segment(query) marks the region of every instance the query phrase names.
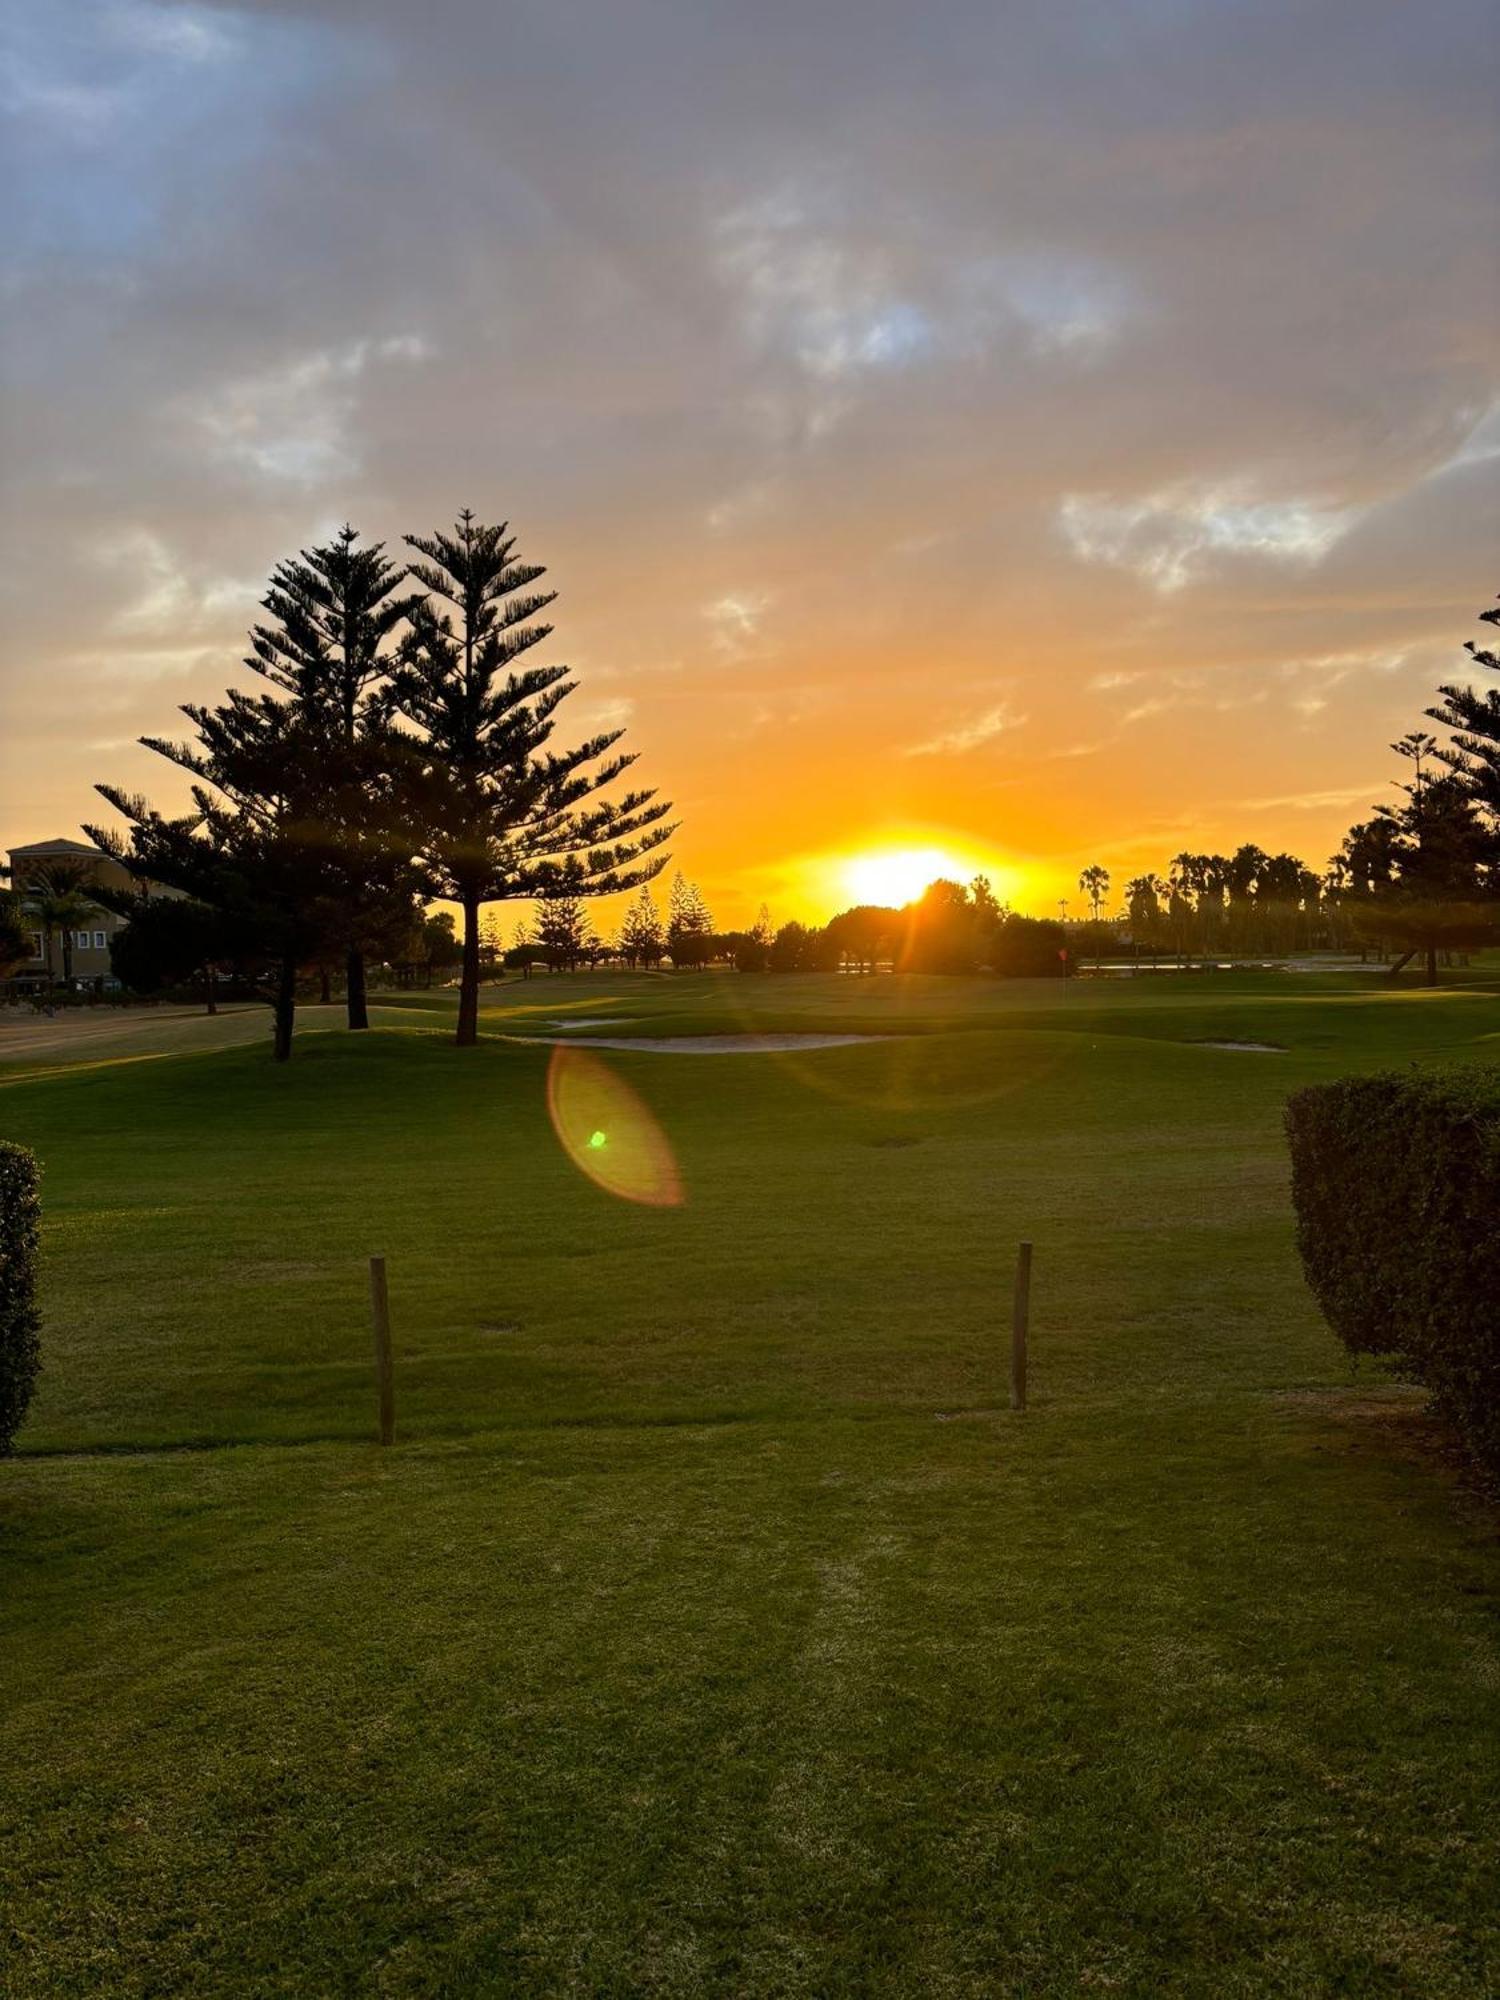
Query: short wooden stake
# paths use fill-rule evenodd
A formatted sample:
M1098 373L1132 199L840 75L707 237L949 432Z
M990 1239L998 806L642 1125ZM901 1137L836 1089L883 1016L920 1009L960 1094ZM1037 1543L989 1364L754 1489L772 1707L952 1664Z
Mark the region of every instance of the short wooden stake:
M379 1442L385 1447L394 1442L394 1384L386 1266L384 1257L372 1257L369 1261L371 1303L379 1416Z
M1016 1271L1013 1308L1010 1373L1010 1402L1013 1410L1025 1411L1027 1399L1027 1351L1032 1244L1027 1240L1020 1244Z

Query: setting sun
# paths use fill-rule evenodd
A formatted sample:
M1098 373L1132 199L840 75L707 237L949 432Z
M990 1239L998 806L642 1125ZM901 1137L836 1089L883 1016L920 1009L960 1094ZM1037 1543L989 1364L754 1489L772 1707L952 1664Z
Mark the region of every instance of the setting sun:
M1003 901L1012 870L997 867L992 859L961 845L930 842L891 842L839 860L833 873L837 889L854 903L898 908L919 897L931 883L941 878L967 884L978 873L986 874Z
M898 907L918 897L931 882L940 878L965 880L969 871L951 852L936 846L901 846L877 850L851 858L842 869L843 884L856 903Z

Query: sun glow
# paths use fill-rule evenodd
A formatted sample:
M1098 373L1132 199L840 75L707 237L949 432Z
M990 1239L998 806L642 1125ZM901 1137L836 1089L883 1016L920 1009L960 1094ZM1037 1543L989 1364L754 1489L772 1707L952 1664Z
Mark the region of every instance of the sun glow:
M916 898L935 880L943 878L967 883L979 869L979 864L965 860L951 850L937 845L892 845L850 857L840 869L840 885L854 903L899 907Z

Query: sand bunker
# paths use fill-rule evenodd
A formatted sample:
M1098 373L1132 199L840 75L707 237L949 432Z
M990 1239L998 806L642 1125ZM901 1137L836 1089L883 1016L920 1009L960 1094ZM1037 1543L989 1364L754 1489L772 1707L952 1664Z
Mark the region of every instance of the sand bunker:
M592 1048L659 1053L704 1054L763 1053L857 1045L894 1038L884 1035L797 1033L706 1035L647 1037L591 1037L588 1046ZM510 1037L510 1041L525 1040L555 1046L563 1045L557 1036Z
M1234 1051L1283 1053L1287 1052L1284 1046L1257 1041L1202 1038L1188 1045Z
M577 1031L598 1027L610 1027L630 1025L631 1017L589 1017L585 1018L566 1018L545 1020L542 1025L555 1030Z

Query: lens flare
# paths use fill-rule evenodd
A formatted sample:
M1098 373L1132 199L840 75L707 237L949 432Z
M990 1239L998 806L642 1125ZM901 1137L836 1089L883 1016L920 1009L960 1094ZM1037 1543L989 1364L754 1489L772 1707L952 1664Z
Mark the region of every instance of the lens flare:
M651 1206L678 1206L685 1196L672 1149L661 1127L638 1093L595 1055L573 1045L554 1048L547 1078L547 1102L553 1127L570 1161L600 1187L619 1198Z

